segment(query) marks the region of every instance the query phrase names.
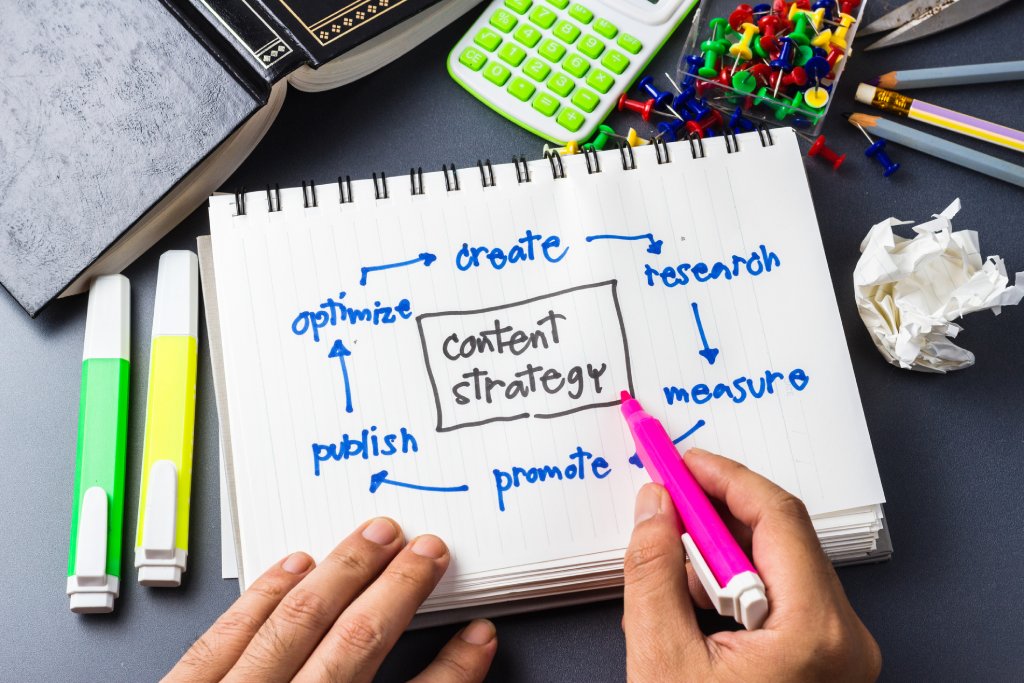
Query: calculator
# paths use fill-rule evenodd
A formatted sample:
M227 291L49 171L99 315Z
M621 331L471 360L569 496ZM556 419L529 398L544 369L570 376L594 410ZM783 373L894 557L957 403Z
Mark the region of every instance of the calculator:
M560 144L589 139L651 58L695 5L697 0L589 0L583 3L566 0L494 0L448 55L448 71L454 79L480 101L503 116L547 140Z

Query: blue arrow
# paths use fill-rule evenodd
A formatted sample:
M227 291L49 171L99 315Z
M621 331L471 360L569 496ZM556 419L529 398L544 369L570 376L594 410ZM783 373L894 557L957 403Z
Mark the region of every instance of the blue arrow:
M342 371L346 396L346 412L352 414L353 410L350 383L345 358L351 355L351 351L348 350L339 338L335 342L329 354L329 358L339 358Z
M383 470L371 475L369 491L374 494L383 484L389 484L394 486L424 491L445 492L463 492L468 490L468 485L464 485L451 487L438 487L426 486L395 481L387 478L388 474L388 470Z
M653 254L660 254L663 246L663 241L655 239L652 233L648 233L640 235L634 236L605 234L586 236L586 242L591 242L597 240L607 239L628 241L645 240L649 241L647 252Z
M703 327L699 312L697 303L693 302L691 305L703 347L698 353L704 357L710 365L714 365L719 353L719 349L710 347Z
M678 444L692 435L706 424L704 420L700 419L685 433L671 442L677 446ZM638 455L635 452L627 461L640 469L644 468L643 464Z
M361 274L360 285L365 286L367 281L367 277L370 272L385 270L413 265L422 262L425 266L429 266L437 259L436 255L428 252L424 252L419 254L417 258L406 261L395 263L376 266L361 267Z

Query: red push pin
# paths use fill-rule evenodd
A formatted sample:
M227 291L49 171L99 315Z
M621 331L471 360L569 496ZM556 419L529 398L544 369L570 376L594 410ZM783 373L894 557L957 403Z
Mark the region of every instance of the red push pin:
M808 152L808 157L814 157L819 156L828 162L832 163L834 170L838 170L846 158L845 154L840 155L826 145L826 139L824 135L820 135L813 143Z
M728 22L731 28L738 33L742 32L740 27L745 23L754 23L753 7L748 4L741 4L729 15Z
M759 86L769 86L773 72L770 66L762 62L760 62L750 66L747 70L754 75Z
M645 122L649 121L651 114L654 110L655 101L653 98L643 102L629 99L626 93L622 93L618 102L618 111L629 110L640 114Z
M720 113L716 110L712 110L710 114L700 121L690 121L686 123L686 130L690 133L694 133L703 138L710 127L721 127L723 124L723 119Z
M808 77L805 69L800 66L796 66L787 74L782 79L782 85L785 87L793 85L800 87L804 86L807 83Z

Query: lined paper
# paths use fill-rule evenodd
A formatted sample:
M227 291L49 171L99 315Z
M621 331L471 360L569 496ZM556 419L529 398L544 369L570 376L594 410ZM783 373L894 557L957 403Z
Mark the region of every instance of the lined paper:
M670 144L670 163L658 164L652 147L635 149L637 170L624 170L618 150L600 153L601 173L588 174L583 157L563 157L566 179L554 179L547 161L530 162L531 182L518 184L513 165L494 166L495 187L482 187L477 169L459 170L460 191L447 192L442 173L423 174L424 194L411 196L408 178L389 178L389 199L376 200L372 181L352 182L354 202L341 204L337 186L318 186L318 206L304 209L301 189L281 190L283 210L269 213L262 193L248 196L246 215L238 216L233 197L213 197L210 212L227 406L243 587L287 553L302 549L321 559L354 527L372 516L389 515L401 523L409 538L424 531L442 536L452 549L453 566L423 609L431 610L620 584L622 553L631 530L634 493L649 477L629 460L635 449L617 409L619 391L628 388L683 442L727 455L762 473L804 500L829 543L848 552L869 552L878 530L882 492L794 134L783 129L768 148L754 134L739 136L740 152L729 154L719 139L705 140L706 158L692 159L689 144Z

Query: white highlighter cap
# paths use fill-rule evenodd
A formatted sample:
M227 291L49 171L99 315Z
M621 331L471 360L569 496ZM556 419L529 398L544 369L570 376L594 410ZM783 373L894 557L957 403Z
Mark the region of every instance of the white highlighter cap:
M71 611L77 613L108 613L113 611L114 601L119 593L119 578L106 573L107 549L108 498L105 490L99 486L92 486L83 495L76 541L76 556L74 574L68 577L66 591L69 596Z
M141 585L155 587L175 587L180 585L182 574L186 568L187 552L176 548L176 531L178 480L178 473L174 463L168 460L158 460L151 465L145 505L142 544L135 549L135 565L138 570L138 580Z
M764 584L756 573L747 571L734 575L725 587L721 587L689 534L683 534L682 539L685 550L693 568L716 610L723 616L731 616L748 630L760 629L767 616L769 608Z
M130 282L124 275L104 275L94 279L91 285L88 299L83 360L94 358L119 358L130 361Z
M187 250L171 250L160 256L153 320L152 337L165 336L189 336L198 337L198 260L196 254Z

